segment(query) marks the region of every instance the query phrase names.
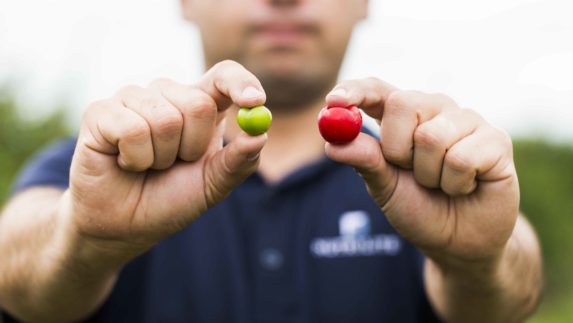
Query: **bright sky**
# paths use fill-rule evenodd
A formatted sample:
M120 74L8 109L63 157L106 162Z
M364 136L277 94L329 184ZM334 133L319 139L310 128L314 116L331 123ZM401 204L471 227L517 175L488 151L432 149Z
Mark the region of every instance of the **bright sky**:
M403 88L447 93L465 107L475 109L493 123L508 130L514 135L545 136L561 141L573 142L573 0L371 0L371 18L357 29L341 75L342 79L375 76ZM202 64L197 31L179 16L179 0L34 0L16 1L0 0L0 80L15 80L23 112L31 116L49 110L55 103L66 99L73 108L73 120L77 123L82 110L91 101L109 96L122 85L133 83L144 85L156 77L169 77L182 82L191 82L200 76Z

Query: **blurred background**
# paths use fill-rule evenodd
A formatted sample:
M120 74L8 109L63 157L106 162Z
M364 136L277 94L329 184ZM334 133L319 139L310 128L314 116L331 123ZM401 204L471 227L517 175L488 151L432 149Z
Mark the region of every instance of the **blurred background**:
M341 74L342 79L376 76L403 88L447 93L464 106L477 110L492 123L508 130L514 139L515 158L521 185L522 207L538 231L544 252L546 281L544 300L531 322L573 322L573 3L569 0L370 0L371 16L357 30ZM132 83L143 85L158 77L167 77L190 84L202 74L202 60L197 31L180 17L178 0L150 0L96 1L50 0L0 1L0 208L7 198L11 182L25 161L39 148L58 137L75 134L84 108L91 101L109 96L121 86Z

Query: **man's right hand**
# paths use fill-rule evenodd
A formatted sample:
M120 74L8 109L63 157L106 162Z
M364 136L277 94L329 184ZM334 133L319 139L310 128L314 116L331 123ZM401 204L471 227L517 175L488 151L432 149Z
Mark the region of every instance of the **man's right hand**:
M256 169L260 152L266 141L266 135L251 137L243 133L223 147L223 131L226 111L231 105L253 106L265 103L265 95L261 85L255 76L235 62L226 61L213 66L196 86L187 86L163 79L155 81L147 88L129 86L122 89L109 99L96 102L90 105L84 116L70 173L70 187L61 204L71 226L80 237L106 252L115 253L121 258L123 252L127 258L145 250L159 240L184 228L211 206L220 201Z
M266 143L266 135L251 137L242 133L223 147L223 131L226 111L232 105L253 106L265 103L265 95L259 80L239 64L227 61L215 65L196 86L184 86L168 80L157 80L146 89L134 86L125 87L109 99L93 103L87 110L83 119L70 171L70 188L64 192L50 187L34 187L16 195L0 214L0 307L22 321L54 322L80 321L86 318L102 304L111 292L121 267L162 239L184 228L211 206L220 201L257 168L259 152Z

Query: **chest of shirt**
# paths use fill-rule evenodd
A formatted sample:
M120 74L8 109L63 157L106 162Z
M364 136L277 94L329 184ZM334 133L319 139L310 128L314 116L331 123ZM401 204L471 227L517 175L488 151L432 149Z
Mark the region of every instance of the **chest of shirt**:
M113 298L123 290L139 288L138 305L131 306L145 308L140 318L150 322L343 322L416 321L422 297L419 254L396 234L379 209L369 197L360 178L348 167L327 176L303 177L289 186L267 187L260 179L252 178L220 204L214 207L184 231L160 243L150 252L127 268L108 303L114 303Z

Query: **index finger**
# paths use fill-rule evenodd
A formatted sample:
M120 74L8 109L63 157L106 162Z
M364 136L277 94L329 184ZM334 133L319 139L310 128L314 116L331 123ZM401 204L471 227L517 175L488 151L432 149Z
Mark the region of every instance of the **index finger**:
M367 78L365 79L344 81L337 85L326 97L326 103L330 106L356 106L361 108L365 113L379 121L382 117L385 103L393 92L399 90L394 86L381 80L374 78Z
M251 107L264 104L266 100L266 95L260 82L255 76L241 65L233 61L227 60L216 64L204 75L203 79L199 82L198 86L215 100L219 111L224 110L233 104L242 107Z

